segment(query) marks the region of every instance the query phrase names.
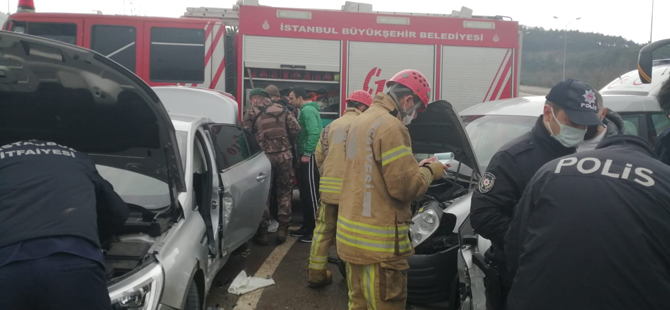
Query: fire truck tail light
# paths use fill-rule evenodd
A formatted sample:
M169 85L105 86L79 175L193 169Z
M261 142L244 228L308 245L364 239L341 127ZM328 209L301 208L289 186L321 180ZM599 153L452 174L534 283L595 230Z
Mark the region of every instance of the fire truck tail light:
M17 12L34 12L35 10L34 0L19 0L18 3L18 7Z
M410 18L408 17L398 17L382 16L378 16L377 19L377 23L380 24L404 25L410 25Z
M485 29L491 29L491 30L495 29L495 24L494 22L482 21L465 21L463 22L463 26L464 28Z
M311 17L311 12L305 11L297 11L281 10L277 10L277 16L278 18L299 19L305 19L310 20L312 16Z

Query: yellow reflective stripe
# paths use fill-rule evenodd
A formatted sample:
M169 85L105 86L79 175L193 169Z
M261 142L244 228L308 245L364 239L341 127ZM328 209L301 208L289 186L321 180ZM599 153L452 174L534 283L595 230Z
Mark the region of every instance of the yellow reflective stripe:
M342 182L328 181L320 180L320 184L324 184L329 185L341 187Z
M375 237L387 237L387 238L396 236L396 226L377 226L359 222L352 221L345 218L339 215L338 220L338 229L341 228L352 232ZM402 226L398 228L398 236L406 235L409 230L409 226Z
M310 263L309 266L310 269L319 270L323 270L327 269L327 265L326 263L320 264L314 263Z
M323 233L326 227L325 215L326 213L325 206L322 202L319 207L317 218L318 218L318 224L314 231L313 240L314 241L311 246L310 253L310 260L312 256L318 257L322 257L317 255L319 250L320 244L323 238Z
M376 305L375 282L375 276L376 278L375 269L375 265L367 265L363 268L365 269L364 273L364 293L368 306L368 310L376 310Z
M375 240L354 236L338 230L337 233L337 240L349 246L360 249L377 252L390 253L395 253L395 248L396 240L390 241ZM399 252L403 253L411 249L411 245L408 237L404 237L398 242L399 246Z
M310 255L310 260L316 262L326 262L328 261L328 257L326 256L318 256L312 255L311 257Z
M337 187L329 186L320 185L320 188L318 188L322 191L332 191L339 192L341 191L341 187Z
M411 148L407 147L408 146L401 145L382 154L382 166L389 164L389 163L405 156L412 155L412 153Z
M341 190L326 190L320 189L321 192L326 193L332 193L337 194L341 193Z
M322 152L323 150L322 144L320 143L318 143L316 149L318 151Z

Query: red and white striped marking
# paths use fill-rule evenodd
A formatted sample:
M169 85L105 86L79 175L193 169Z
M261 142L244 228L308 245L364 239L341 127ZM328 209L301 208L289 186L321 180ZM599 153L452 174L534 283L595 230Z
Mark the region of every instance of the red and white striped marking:
M513 58L513 49L508 49L489 88L485 97L484 96L484 101L498 100L505 92L510 93L511 91L511 79L513 72L512 68ZM511 97L511 94L508 96Z
M205 34L206 38L205 47L205 75L204 82L200 84L194 83L188 84L188 86L194 87L214 89L225 90L225 82L222 82L222 78L225 68L225 49L224 45L225 27L224 23L211 23L209 21L205 27ZM188 83L179 83L178 86L187 86L187 84Z

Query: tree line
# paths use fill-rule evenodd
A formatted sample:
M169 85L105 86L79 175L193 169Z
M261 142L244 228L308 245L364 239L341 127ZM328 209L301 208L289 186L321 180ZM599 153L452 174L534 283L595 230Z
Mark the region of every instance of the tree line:
M566 78L573 77L591 84L595 89L600 89L619 76L636 69L639 50L644 46L618 36L612 36L599 33L587 33L576 31L567 31L567 47ZM563 72L564 46L564 30L559 30L521 26L523 37L520 83L524 85L546 87L551 87L561 81ZM659 50L654 53L654 59L670 58L670 46Z

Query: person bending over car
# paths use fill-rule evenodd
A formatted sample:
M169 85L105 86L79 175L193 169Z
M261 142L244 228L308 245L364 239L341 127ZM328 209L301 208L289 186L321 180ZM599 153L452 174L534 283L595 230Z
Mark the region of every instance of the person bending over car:
M60 310L111 310L103 257L99 236L110 236L127 220L129 208L113 189L112 185L100 176L91 158L86 154L56 143L36 140L25 140L0 147L0 232L0 309L7 310L47 309Z
M613 135L624 133L625 127L623 119L618 113L604 107L604 101L601 94L597 91L595 91L597 97L598 109L598 116L602 123L602 125L594 125L588 126L584 137L584 141L577 147L577 152L589 151L594 149L601 141Z
M496 271L486 274L485 279L487 310L505 309L505 300L511 284L512 277L507 271L504 252L504 237L512 218L514 208L518 202L526 186L536 171L546 163L556 158L574 153L583 140L588 126L602 124L597 115L598 98L592 87L575 79L567 79L553 87L547 96L543 114L539 117L532 131L525 134L503 146L492 158L488 167L472 197L470 218L472 226L477 233L491 241L492 245L485 254L486 262Z

